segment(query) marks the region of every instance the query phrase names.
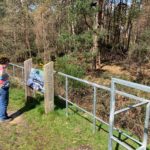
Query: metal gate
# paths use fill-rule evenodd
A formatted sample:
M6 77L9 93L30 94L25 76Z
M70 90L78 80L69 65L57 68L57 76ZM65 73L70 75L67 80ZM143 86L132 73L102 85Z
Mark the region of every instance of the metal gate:
M113 140L118 143L124 147L129 150L133 150L130 146L121 141L113 135L114 121L115 115L116 115L123 112L127 111L133 108L135 108L139 106L146 105L145 123L144 124L144 134L142 142L141 142L137 140L132 137L128 136L131 139L135 141L141 145L137 150L146 150L148 135L148 127L150 112L150 101L146 99L133 95L117 90L116 85L118 84L132 88L146 92L150 93L150 87L135 83L119 79L113 78L112 77L111 86L111 96L110 111L109 128L109 142L108 149L111 150L112 150L112 142ZM122 96L130 98L134 100L138 101L138 103L116 111L115 110L116 94L122 95Z

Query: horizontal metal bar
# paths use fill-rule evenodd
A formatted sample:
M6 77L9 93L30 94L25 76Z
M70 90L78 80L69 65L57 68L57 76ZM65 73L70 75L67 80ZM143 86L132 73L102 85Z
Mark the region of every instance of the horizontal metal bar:
M124 108L115 112L114 111L114 115L117 115L118 114L126 111L137 107L148 103L146 102L142 102L134 105L131 105L126 108Z
M110 125L108 123L97 117L92 114L94 113L91 113L80 107L81 106L76 105L72 102L68 100L67 99L68 103L69 103L78 108L84 112L88 114L96 119L100 121L106 125ZM63 97L59 95L58 96L58 97L65 101L67 100Z
M58 74L64 76L64 77L68 77L68 78L72 79L85 83L93 86L94 87L100 88L108 91L112 90L108 87L100 85L97 84L86 80L77 78L70 75L65 74L61 72L57 72Z
M126 137L141 145L142 145L142 143L134 138L133 138L127 134L123 132L123 131L119 129L114 127L114 128L112 129L117 131ZM93 117L93 114L85 110L77 105L76 105L70 101L68 100L69 103L78 108L84 112L88 114ZM95 115L95 119L96 119L109 127L109 123L108 123L96 116ZM59 95L58 96L58 97L65 101L67 100L63 97Z
M24 69L24 67L22 66L11 63L8 64L19 68Z
M129 150L135 150L130 147L130 146L119 140L115 137L111 137L112 139L124 147Z
M117 128L114 127L113 129L117 131L126 137L139 144L140 145L142 145L142 142L139 141L125 133L121 130Z
M146 147L142 146L136 149L137 150L145 150L145 148Z
M128 87L134 88L140 90L147 92L150 92L150 87L148 86L143 85L136 83L134 83L129 81L121 80L123 79L112 78L112 80L115 84L116 83L127 86Z
M115 91L116 93L129 98L143 102L143 101L146 102L150 102L150 100L144 98L138 97L134 95L130 94L120 91L117 90Z

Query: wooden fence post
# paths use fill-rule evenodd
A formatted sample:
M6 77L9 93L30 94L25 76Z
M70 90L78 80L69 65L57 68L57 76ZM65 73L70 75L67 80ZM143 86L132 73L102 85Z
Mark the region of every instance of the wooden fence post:
M53 66L53 62L49 62L48 64L44 65L44 99L45 113L47 114L49 112L54 110L54 77L53 70L54 72Z
M29 87L27 85L27 81L29 77L31 71L32 65L32 59L32 58L25 61L24 62L24 72L25 86L25 100L27 100L31 99L33 94L33 90Z

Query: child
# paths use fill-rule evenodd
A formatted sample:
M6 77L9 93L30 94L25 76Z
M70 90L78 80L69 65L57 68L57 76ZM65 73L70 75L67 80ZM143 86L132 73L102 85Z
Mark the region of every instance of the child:
M6 72L6 67L7 67L9 63L9 59L5 57L1 57L0 60L0 122L7 122L12 120L9 116L8 118L7 112L7 108L9 101L9 83L10 85L8 78L9 80L9 77L7 73Z

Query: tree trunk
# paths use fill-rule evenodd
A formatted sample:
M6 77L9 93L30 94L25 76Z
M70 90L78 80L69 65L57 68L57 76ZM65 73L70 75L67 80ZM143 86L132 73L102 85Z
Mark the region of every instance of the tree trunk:
M103 13L102 9L103 7L103 1L99 0L97 3L98 10L99 9L100 9L95 15L95 20L93 26L94 31L93 38L93 46L92 50L93 58L92 69L94 70L95 68L95 70L99 68L100 68L101 62L101 56L100 51L98 45L98 36L97 29L99 28L99 24L102 31L103 27L103 25L102 25L103 23L102 24Z
M29 52L29 57L31 58L32 57L30 45L29 38L29 31L26 26L25 32L25 36L26 46Z
M127 51L129 51L130 41L131 37L132 25L131 21L129 21L128 26L128 38L127 47Z
M98 43L98 36L96 32L96 31L98 28L98 12L95 16L95 20L93 29L94 29L93 39L93 43L92 54L93 58L92 69L95 70L97 69L96 61L97 59L96 55L97 57Z

